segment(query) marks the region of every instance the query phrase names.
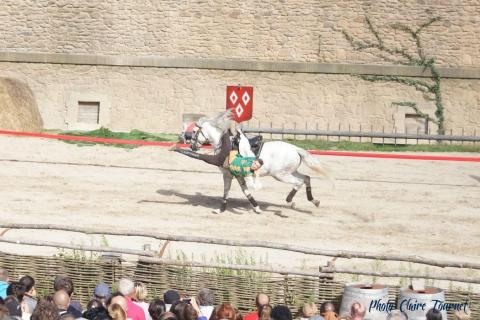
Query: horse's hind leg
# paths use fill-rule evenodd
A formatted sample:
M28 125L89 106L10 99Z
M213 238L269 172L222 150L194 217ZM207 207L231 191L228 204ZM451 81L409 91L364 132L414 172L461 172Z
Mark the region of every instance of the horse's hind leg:
M224 193L223 195L221 207L218 209L214 210L214 213L218 213L217 214L225 211L227 207L228 197L231 186L232 181L233 177L229 174L225 173L223 174L224 188Z
M311 187L311 180L310 176L302 174L296 171L295 172L276 177L276 179L287 183L293 184L293 187L286 199L287 203L291 204L291 207L294 208L296 204L292 201L297 192L302 186L305 182L306 187L307 197L308 200L318 207L320 205L320 201L313 198Z
M299 172L295 172L293 173L288 173L280 175L275 175L274 178L282 182L288 183L293 185L293 187L286 199L287 204L288 204L293 208L294 208L296 203L292 202L294 197L299 189L301 188L304 183L304 175L297 173Z
M251 194L246 185L246 182L244 178L242 177L237 177L237 181L238 181L242 190L244 194L247 198L251 204L255 212L258 214L262 213L262 211L259 207L258 204Z
M317 207L319 207L320 203L320 201L313 198L311 184L311 180L310 176L297 173L298 174L304 176L304 181L306 185L306 187L307 199L311 202Z

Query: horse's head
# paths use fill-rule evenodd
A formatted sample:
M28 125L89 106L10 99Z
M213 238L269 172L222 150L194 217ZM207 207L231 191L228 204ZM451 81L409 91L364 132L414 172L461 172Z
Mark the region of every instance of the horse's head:
M232 110L230 109L218 114L212 117L203 117L198 120L195 124L195 126L192 131L192 138L190 142L191 149L195 151L198 150L201 145L208 143L212 144L214 148L218 148L222 134L230 127Z
M201 145L208 143L208 139L205 135L203 131L203 128L196 124L192 131L192 137L190 141L190 146L191 150L196 151L200 148Z

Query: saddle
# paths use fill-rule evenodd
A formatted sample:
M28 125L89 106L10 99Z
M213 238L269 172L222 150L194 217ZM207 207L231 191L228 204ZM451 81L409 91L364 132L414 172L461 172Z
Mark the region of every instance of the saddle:
M258 158L262 149L263 145L263 137L260 135L251 138L247 138L249 142L251 150L255 155ZM234 139L233 138L232 145L233 149L239 151L240 135L237 134Z

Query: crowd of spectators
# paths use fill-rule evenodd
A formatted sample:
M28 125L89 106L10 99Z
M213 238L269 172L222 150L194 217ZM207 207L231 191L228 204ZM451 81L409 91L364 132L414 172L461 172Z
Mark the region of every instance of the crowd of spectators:
M74 298L74 285L72 279L65 275L59 275L55 277L52 294L38 299L35 287L35 280L30 276L25 276L16 281L10 281L8 273L5 269L0 268L0 320L20 319L25 320L73 320L78 319L101 320L291 320L295 319L304 320L365 320L366 310L365 306L357 302L353 303L348 314L338 315L332 302L325 302L318 307L313 303L305 303L294 315L286 305L272 305L269 296L263 293L256 294L255 311L242 315L230 302L225 302L215 305L215 296L212 290L205 288L201 289L196 296L192 297L185 296L174 290L167 290L162 297L157 297L147 302L148 291L145 284L122 278L116 285L117 291L113 292L107 283L98 283L92 293L91 299L84 308L80 302ZM385 319L390 320L408 320L407 314L394 309ZM432 309L426 313L426 320L442 320L442 315L438 310ZM470 319L468 314L456 314L457 319Z

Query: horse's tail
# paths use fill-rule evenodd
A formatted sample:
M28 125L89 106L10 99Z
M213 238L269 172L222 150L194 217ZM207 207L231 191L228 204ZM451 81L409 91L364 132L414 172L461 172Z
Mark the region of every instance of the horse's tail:
M297 151L301 158L304 163L311 169L319 173L326 178L331 182L334 187L335 185L334 180L332 176L329 172L328 170L323 167L322 166L318 160L318 159L313 156L307 151L301 148L297 147Z

